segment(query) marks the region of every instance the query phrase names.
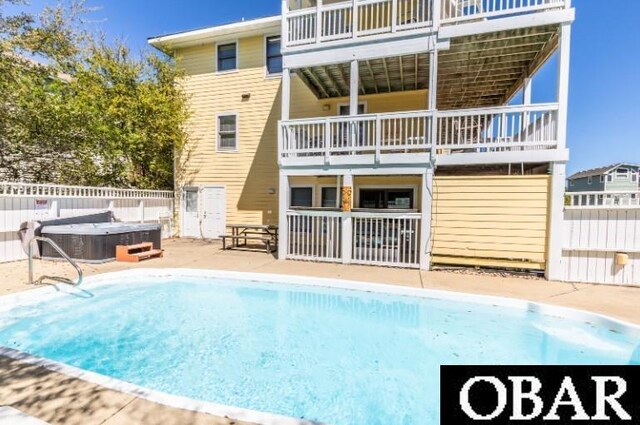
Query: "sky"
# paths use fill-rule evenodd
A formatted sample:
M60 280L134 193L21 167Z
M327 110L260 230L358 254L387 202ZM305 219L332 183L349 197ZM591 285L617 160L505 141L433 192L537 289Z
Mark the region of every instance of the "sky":
M568 173L618 162L640 162L640 26L638 19L640 15L640 0L572 0L578 16L572 30L572 39L568 145L571 150L571 159L568 165ZM90 16L91 24L111 37L123 39L135 51L146 48L148 37L253 18L279 14L281 0L89 0L88 5L100 8ZM554 56L533 79L533 102L553 102L556 98L557 63ZM37 10L52 0L33 0L30 8Z

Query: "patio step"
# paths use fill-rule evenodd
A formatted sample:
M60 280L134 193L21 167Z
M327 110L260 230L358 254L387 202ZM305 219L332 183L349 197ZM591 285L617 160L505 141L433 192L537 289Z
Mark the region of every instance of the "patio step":
M153 258L162 258L163 256L164 250L160 249L153 249L153 244L149 242L133 245L118 245L116 248L116 261L134 263Z

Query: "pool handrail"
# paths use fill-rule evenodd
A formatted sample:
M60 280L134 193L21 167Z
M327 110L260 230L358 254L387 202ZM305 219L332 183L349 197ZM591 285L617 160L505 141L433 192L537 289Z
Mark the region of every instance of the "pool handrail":
M83 282L83 274L82 270L75 261L66 254L54 241L49 238L39 236L35 236L30 241L28 245L29 276L29 285L34 285L33 254L33 243L37 241L47 243L52 247L69 263L75 268L78 274L78 278L75 282L65 278L47 276L43 276L37 281L41 283L46 278L77 287Z

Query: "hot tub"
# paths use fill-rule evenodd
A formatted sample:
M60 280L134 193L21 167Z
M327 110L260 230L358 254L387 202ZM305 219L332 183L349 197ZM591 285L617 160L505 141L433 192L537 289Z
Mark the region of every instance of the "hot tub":
M106 223L91 223L88 224L48 225L41 228L41 235L52 240L73 259L84 262L99 263L114 261L117 245L132 245L147 242L153 243L154 249L161 249L161 224ZM48 244L42 244L42 257L52 259L61 258L57 251Z

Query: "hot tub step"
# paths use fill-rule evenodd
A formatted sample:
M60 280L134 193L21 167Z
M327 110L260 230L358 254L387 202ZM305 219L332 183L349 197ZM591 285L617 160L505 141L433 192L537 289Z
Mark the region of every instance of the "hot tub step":
M120 245L116 247L116 260L120 262L138 262L153 258L159 258L163 257L163 250L159 249L153 249L153 243L141 243L143 244L131 245L126 246L124 245Z

